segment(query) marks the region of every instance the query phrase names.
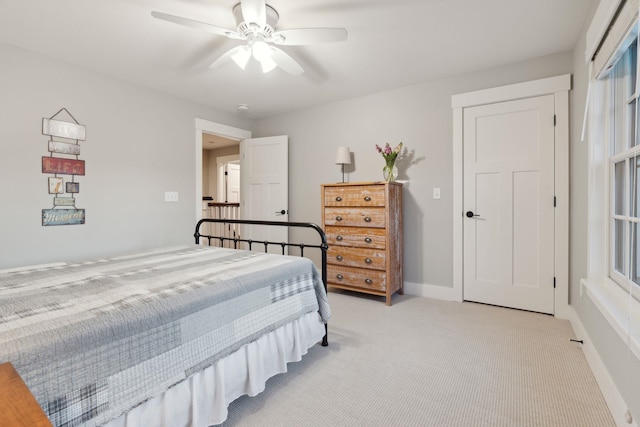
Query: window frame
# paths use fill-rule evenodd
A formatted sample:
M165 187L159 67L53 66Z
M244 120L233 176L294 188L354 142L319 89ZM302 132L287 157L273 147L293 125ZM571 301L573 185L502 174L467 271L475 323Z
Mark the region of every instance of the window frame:
M637 236L640 225L639 212L632 212L638 206L637 193L637 167L640 154L640 148L637 143L637 121L638 91L636 87L637 47L638 37L635 31L630 31L621 44L619 50L623 50L616 62L601 79L606 80L607 91L605 125L605 150L608 154L608 208L607 218L608 264L609 278L628 292L632 293L634 287L640 292L640 284L635 282L633 276L638 274L632 258L637 255ZM622 191L617 191L617 183L616 166L622 162L623 178ZM622 246L618 246L617 221L622 223ZM622 247L622 272L618 270L618 247ZM623 198L622 203L622 212L618 214L617 197L622 194ZM638 291L634 296L638 299ZM622 143L623 149L619 148Z
M613 101L609 95L611 82L607 77L608 71L595 76L590 85L588 156L587 276L580 281L580 299L584 292L599 311L628 347L631 353L640 361L640 286L629 286L631 281L616 272L611 271L615 265L612 248L615 243L613 233L614 216L610 214L615 210L614 187L615 162L632 157L628 149L613 155L610 149L613 139L614 126L609 112ZM612 64L621 55L621 51L628 49L632 41L638 37L637 16L612 55ZM628 195L630 181L625 178L625 191ZM626 268L625 272L629 271L629 256L625 257ZM640 147L636 146L637 152L640 156ZM629 242L625 240L625 246L630 247ZM627 159L624 168L628 168ZM608 65L607 70L613 68Z

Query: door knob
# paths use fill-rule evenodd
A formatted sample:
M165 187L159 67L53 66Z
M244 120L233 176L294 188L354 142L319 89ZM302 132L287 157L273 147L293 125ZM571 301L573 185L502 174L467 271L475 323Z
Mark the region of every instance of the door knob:
M283 209L279 211L274 212L278 215L285 215L286 211Z
M471 211L467 211L466 214L466 216L469 218L478 217L481 215L475 214Z

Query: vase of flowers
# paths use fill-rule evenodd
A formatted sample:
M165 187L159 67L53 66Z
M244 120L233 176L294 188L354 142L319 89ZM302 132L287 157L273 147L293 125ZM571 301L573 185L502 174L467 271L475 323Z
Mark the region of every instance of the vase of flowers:
M375 147L378 152L382 155L385 161L385 165L383 168L383 176L385 181L389 182L393 182L397 177L398 171L395 165L396 160L401 151L403 146L403 142L400 142L399 145L392 149L388 142L383 149L377 145Z

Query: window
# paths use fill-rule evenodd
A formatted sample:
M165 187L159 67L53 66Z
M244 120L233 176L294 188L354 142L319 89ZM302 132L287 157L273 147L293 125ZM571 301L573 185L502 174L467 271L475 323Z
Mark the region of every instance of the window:
M606 3L617 8L602 8L602 12L607 14L607 19L595 19L588 31L600 31L602 39L594 37L595 44L586 50L591 75L597 77L589 86L589 158L587 250L587 277L581 280L580 299L583 291L636 357L640 361L640 146L638 142L638 89L636 83L638 36L638 11L640 0L611 0Z
M636 132L637 115L636 111L638 95L636 88L636 66L637 38L633 38L630 42L623 43L623 49L619 58L605 78L607 82L606 91L606 108L609 166L609 276L617 283L629 291L629 286L640 285L640 149Z

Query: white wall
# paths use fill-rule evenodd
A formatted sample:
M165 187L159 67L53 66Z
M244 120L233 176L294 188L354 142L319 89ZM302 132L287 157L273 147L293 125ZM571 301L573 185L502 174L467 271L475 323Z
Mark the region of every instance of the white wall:
M0 205L0 268L119 253L146 247L191 242L195 223L195 117L243 128L252 127L249 120L217 111L6 45L0 44L0 146L0 180L3 190ZM86 176L77 178L81 190L77 197L77 207L86 209L86 225L45 227L41 226L41 209L52 208L52 198L47 189L47 175L41 173L41 157L47 155L47 137L41 134L41 118L50 116L65 106L87 130L87 139L82 144L80 159L86 160ZM178 191L180 200L176 203L164 202L164 191Z
M254 136L288 134L290 138L289 158L290 176L289 212L291 221L311 221L320 224L320 183L341 181L340 166L334 164L337 146L350 146L355 163L346 170L354 170L347 175L350 182L382 180L383 159L374 149L375 144L404 142L410 153L408 158L398 163L399 180L407 180L404 192L404 258L405 280L413 283L452 287L452 122L451 95L569 73L573 70L571 51L518 63L383 92L257 121ZM435 186L441 189L441 200L432 200L432 190Z

